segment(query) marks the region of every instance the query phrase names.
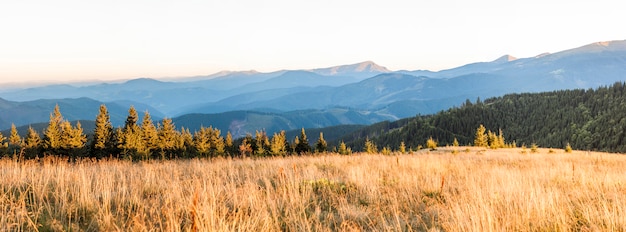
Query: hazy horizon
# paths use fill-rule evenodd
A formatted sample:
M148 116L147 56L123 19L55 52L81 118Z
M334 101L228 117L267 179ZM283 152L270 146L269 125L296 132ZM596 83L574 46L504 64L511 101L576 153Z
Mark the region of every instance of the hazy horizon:
M261 72L321 68L367 61L373 61L392 70L426 70L437 71L479 61L490 61L507 54L520 58L533 56L547 52L553 53L595 42L626 39L626 33L618 29L626 19L615 1L602 1L591 4L565 1L532 1L509 3L486 0L468 2L452 0L426 3L411 1L329 1L299 2L276 0L267 2L245 1L214 2L132 1L95 3L72 0L50 2L35 0L6 3L0 11L0 20L4 25L0 46L0 83L18 83L31 82L48 83L123 80L143 77L154 78L166 78L208 75L226 70L233 71L255 70Z

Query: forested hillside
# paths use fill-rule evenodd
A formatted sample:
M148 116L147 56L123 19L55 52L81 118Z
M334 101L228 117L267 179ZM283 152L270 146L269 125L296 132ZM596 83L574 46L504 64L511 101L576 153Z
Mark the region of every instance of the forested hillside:
M380 147L388 146L396 149L402 141L409 147L423 146L428 138L432 136L441 145L452 144L455 138L463 145L472 143L477 129L482 123L488 130L496 132L501 128L507 142L516 142L517 146L535 144L541 147L563 148L568 142L575 149L617 152L626 152L624 137L626 128L626 85L622 82L607 87L585 90L567 90L539 93L511 94L500 97L486 99L483 103L479 98L476 102L467 101L460 107L451 109L429 116L419 116L394 122L382 122L359 130L340 139L344 141L355 150L360 150L367 137Z

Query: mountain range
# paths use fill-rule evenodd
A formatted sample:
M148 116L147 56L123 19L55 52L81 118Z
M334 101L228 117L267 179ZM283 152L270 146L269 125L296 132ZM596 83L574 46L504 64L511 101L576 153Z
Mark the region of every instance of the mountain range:
M255 115L264 115L271 119L245 121L243 133L266 129L269 134L285 125L306 127L321 127L345 124L369 124L377 122L433 113L457 106L468 100L498 96L509 93L538 92L565 89L594 88L626 80L626 40L595 43L551 54L546 53L527 58L517 58L507 55L489 62L477 62L442 71L413 70L392 71L371 61L325 68L305 70L284 70L267 73L253 71L231 72L222 72L211 75L165 80L142 78L116 83L101 83L86 85L60 84L28 88L0 90L0 130L7 129L12 122L19 126L46 121L55 104L60 104L62 112L67 120L94 120L99 104L106 104L110 109L113 123L118 126L123 122L128 107L133 104L140 112L148 110L154 118L171 117L179 125L188 125L187 121L209 123L205 118L224 118L219 114L234 115L246 112ZM326 118L318 123L285 123L283 119L304 112L315 112L315 117ZM241 118L232 118L229 124L235 121L242 122ZM278 124L267 124L269 120Z

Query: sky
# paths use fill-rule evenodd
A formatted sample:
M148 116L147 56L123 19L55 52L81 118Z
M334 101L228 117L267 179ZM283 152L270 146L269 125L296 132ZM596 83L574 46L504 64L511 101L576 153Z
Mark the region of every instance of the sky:
M226 1L200 0L110 0L106 1L84 0L8 0L0 3L0 83L89 81L129 79L143 77L164 78L206 75L225 70L237 71L252 70L267 72L285 69L312 69L368 61L373 61L392 70L411 70L426 69L434 71L451 68L473 62L490 61L507 54L517 57L530 57L546 52L555 52L601 41L626 39L626 32L623 27L626 17L619 1L596 0L592 1L531 0L521 1L487 0L389 0L381 1L359 0L319 0L311 1L289 0L230 0Z

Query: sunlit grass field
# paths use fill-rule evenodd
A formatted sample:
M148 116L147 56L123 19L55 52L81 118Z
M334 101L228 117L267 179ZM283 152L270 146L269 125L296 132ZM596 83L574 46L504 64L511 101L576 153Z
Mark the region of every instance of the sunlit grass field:
M136 162L114 160L98 161L85 160L71 163L52 158L18 162L9 158L0 159L0 231L265 231L573 231L626 231L626 155L541 149L534 153L527 149L505 149L449 148L388 156L364 154L345 156L331 154L316 156L252 159L206 159Z

